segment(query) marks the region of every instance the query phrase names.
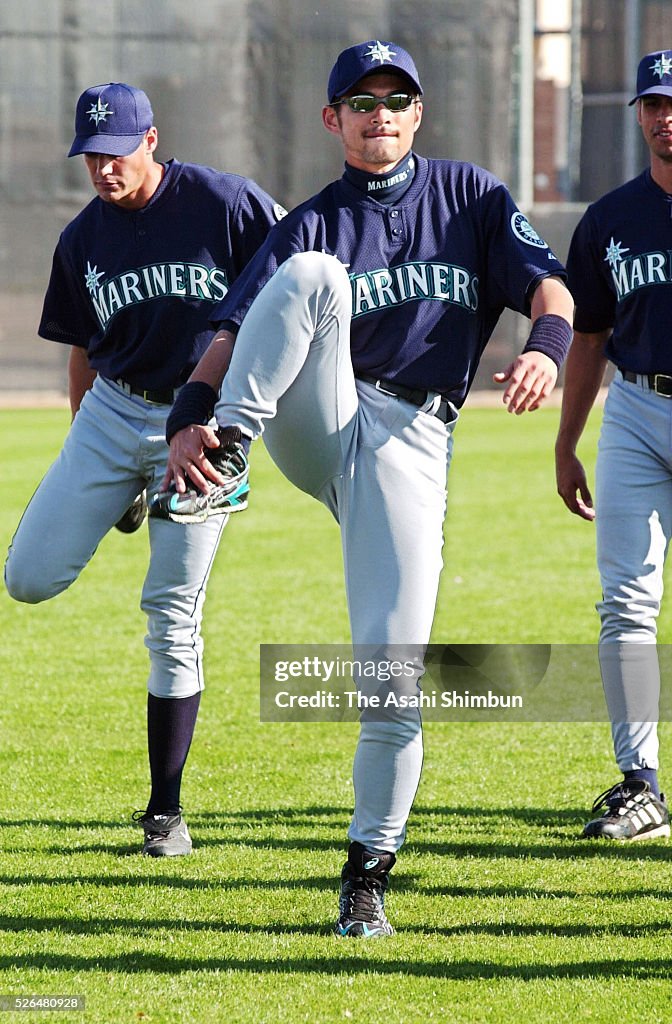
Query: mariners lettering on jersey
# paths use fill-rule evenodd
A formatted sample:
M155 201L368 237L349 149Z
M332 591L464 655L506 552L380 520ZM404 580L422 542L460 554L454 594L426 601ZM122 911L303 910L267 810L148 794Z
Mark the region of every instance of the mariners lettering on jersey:
M436 262L426 263L414 262L398 266L350 275L353 300L353 319L378 309L402 304L410 301L433 300L448 302L461 306L471 312L476 312L478 305L478 278L463 268L449 264Z
M224 270L191 263L176 263L154 264L120 274L106 282L100 280L106 275L88 262L85 283L90 293L97 317L102 327L106 326L115 314L127 307L153 299L169 297L190 298L214 302L221 301L228 291L228 281Z
M615 242L612 236L606 251L605 261L610 264L612 277L619 302L641 287L672 283L672 250L650 252L624 258L624 254L630 252L629 248L623 246L621 242Z

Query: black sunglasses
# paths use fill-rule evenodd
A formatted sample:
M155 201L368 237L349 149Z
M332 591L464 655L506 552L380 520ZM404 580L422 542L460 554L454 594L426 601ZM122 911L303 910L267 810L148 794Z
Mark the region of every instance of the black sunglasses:
M332 102L331 107L343 103L347 104L350 109L359 113L372 113L380 103L393 112L405 111L417 100L414 96L403 92L395 92L382 97L366 93L343 97Z

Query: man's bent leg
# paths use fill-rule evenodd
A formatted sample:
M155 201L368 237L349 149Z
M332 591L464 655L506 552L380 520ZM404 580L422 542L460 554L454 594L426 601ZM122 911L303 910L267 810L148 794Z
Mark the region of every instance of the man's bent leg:
M297 254L283 263L255 299L241 327L216 410L216 418L221 425L235 425L254 438L265 428L264 440L273 459L292 484L317 497L328 482L342 475L351 455L356 422L357 398L352 371L349 332L352 295L346 269L334 256L311 252Z
M93 555L101 539L114 525L145 484L139 477L136 459L137 431L122 418L108 387L97 379L92 390L87 393L67 435L61 452L42 480L25 511L11 543L5 567L5 579L9 594L17 600L29 603L39 603L60 593L72 584Z
M148 618L148 631L145 642L150 656L149 692L158 697L188 697L204 688L202 660L203 643L201 635L201 625L207 582L222 531L228 517L222 517L199 524L182 526L165 520L149 519L149 530L151 551L149 567L142 594L141 606Z

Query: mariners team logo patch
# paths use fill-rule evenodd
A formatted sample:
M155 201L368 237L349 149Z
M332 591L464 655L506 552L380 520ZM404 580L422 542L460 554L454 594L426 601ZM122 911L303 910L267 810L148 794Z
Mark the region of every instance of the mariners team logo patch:
M516 211L511 218L511 227L514 234L521 242L542 249L548 249L548 245L544 239L539 236L527 219L520 211Z
M90 120L94 122L97 127L100 122L106 123L108 117L114 114L114 111L109 110L109 103L101 103L101 98L98 97L97 103L92 105L90 109L85 112L89 115Z
M366 57L370 57L372 63L378 61L381 65L387 62L392 62L392 58L396 56L396 52L392 51L389 46L377 40L364 55Z
M653 73L659 77L662 82L663 78L672 74L672 59L662 52L660 55L649 68Z

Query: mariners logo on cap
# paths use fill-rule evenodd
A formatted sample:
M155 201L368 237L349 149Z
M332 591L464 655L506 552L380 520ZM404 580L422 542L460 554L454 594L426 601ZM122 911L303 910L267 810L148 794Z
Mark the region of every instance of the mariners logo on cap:
M650 70L662 80L665 76L672 74L672 59L663 52L659 56L649 68Z
M370 57L372 62L379 61L381 65L387 62L392 62L393 58L397 55L389 46L376 40L374 45L373 43L370 48L364 55L366 57Z
M97 104L92 105L90 109L85 112L89 117L97 126L101 121L105 123L108 116L114 115L114 111L108 110L109 104L107 103L101 103L100 97L98 97Z
M385 42L376 39L359 43L347 48L340 53L330 73L327 89L329 104L341 97L368 75L383 71L398 71L408 80L414 92L421 96L423 92L416 67L410 54L399 45L389 41Z
M640 60L637 71L636 94L629 104L634 104L637 100L650 95L672 96L672 49L655 50L646 55Z

